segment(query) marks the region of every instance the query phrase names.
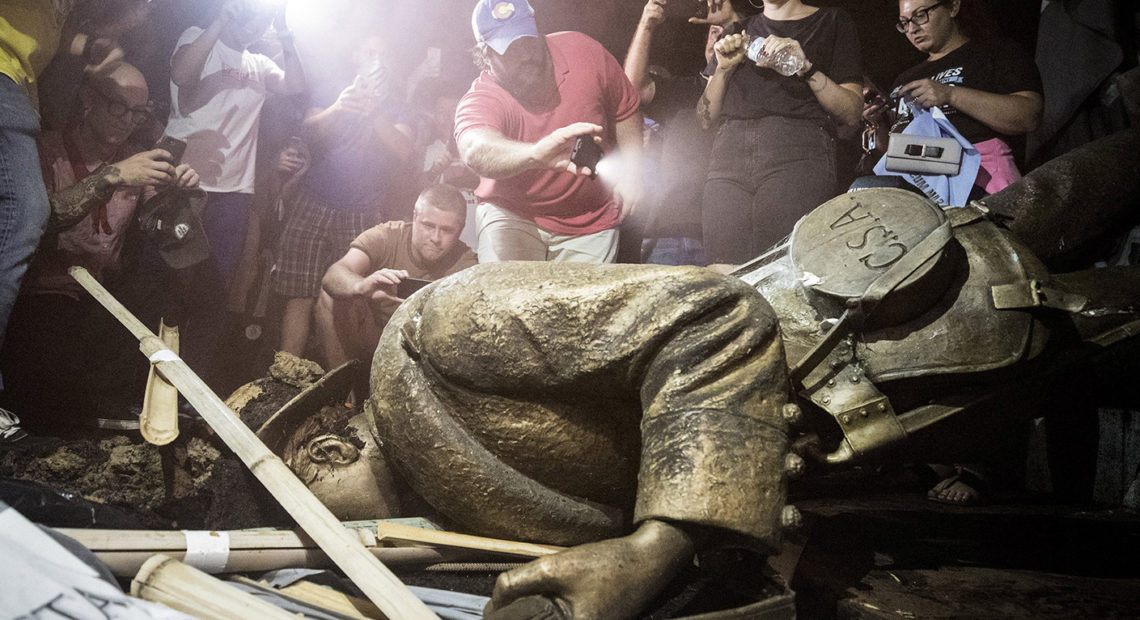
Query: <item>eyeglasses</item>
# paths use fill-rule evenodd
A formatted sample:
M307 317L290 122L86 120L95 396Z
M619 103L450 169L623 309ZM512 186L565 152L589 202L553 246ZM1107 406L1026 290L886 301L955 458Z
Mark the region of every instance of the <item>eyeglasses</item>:
M141 108L130 108L120 101L108 95L97 88L91 89L102 97L106 103L106 110L113 117L121 119L127 117L130 122L134 124L140 124L147 120L151 115L151 110L149 106Z
M929 12L934 9L943 5L951 0L941 0L927 7L921 8L914 11L909 19L904 18L897 21L895 26L899 33L907 34L911 24L921 26L929 22Z

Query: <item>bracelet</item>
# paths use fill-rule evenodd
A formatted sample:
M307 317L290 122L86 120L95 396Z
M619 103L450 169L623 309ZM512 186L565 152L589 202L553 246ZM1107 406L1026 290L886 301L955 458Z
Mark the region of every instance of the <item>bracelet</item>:
M818 68L813 64L811 68L808 71L808 72L802 75L801 78L805 82L810 80L818 72Z

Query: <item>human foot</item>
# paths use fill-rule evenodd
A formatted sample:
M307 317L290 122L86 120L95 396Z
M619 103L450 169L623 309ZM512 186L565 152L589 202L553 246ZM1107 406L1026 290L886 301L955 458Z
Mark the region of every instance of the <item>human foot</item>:
M928 499L941 503L956 505L973 505L979 503L982 497L980 491L983 481L980 477L966 469L958 469L956 473L942 480L929 490Z
M643 608L694 556L693 540L679 528L661 521L649 520L628 536L578 546L554 555L543 557L499 577L485 615L488 620L527 618L617 619L631 617Z

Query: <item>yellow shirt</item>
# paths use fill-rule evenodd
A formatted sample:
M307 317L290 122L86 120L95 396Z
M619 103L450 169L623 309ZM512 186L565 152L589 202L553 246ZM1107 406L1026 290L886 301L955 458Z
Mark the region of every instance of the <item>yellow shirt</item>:
M73 0L1 0L0 5L0 72L26 88L32 100L36 103L36 76L47 66L57 49L63 24L73 4Z

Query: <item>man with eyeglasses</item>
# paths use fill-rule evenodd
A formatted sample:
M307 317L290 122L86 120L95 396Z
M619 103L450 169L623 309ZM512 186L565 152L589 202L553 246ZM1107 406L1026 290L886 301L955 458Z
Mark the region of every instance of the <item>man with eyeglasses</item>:
M900 0L896 28L919 50L928 55L926 61L903 72L895 81L890 95L896 106L897 119L892 124L883 101L872 102L864 111L864 118L878 127L879 147L886 149L888 129L899 132L911 119L910 103L923 109L939 106L959 132L976 147L981 157L981 164L975 184L977 191L992 194L1021 178L1009 143L1011 139L1036 129L1043 108L1042 85L1033 58L1006 39L973 39L959 20L962 0Z
M20 412L26 425L34 431L58 429L68 415L91 409L91 393L76 382L105 363L108 354L100 349L107 336L94 328L105 313L66 272L70 265L82 265L101 280L120 269L120 256L138 205L160 187L196 187L199 175L187 164L172 166L170 153L161 149L140 151L128 139L149 116L147 82L136 68L124 62L105 74L88 78L79 89L80 115L65 132L46 132L37 138L42 173L52 211L47 231L28 270L12 314L10 336L0 354L0 369L13 380L4 395L5 404Z

